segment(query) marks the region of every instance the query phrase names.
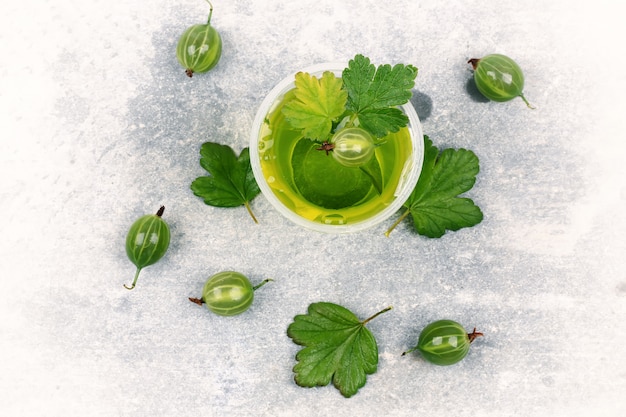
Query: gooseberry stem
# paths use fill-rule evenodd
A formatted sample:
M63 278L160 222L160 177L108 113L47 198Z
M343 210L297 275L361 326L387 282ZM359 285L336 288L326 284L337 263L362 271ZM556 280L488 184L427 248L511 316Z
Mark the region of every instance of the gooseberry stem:
M259 288L266 284L267 283L271 281L273 281L273 279L265 279L265 280L261 282L255 286L252 287L253 291L255 291Z
M336 146L332 143L327 142L329 141L324 141L321 145L320 147L316 148L316 150L321 151L325 151L327 157L329 154L329 152L333 151L333 150L335 147Z
M213 9L212 3L208 0L206 0L207 2L210 6L210 10L207 22L208 26L209 25L211 20Z
M414 351L418 349L418 347L416 346L402 353L401 356L405 356L405 355Z
M393 306L389 306L384 309L378 312L372 316L361 322L362 325L366 325L367 323L375 318L380 315L391 310Z
M484 336L483 333L479 332L476 332L476 327L474 327L472 333L468 333L469 342L472 343L477 337L481 337Z
M211 16L213 13L213 4L208 0L205 1L208 3L209 3L209 18L207 20L207 25L210 25L211 23Z
M535 107L530 104L523 94L520 94L520 96L527 106L527 107L531 109L535 109Z
M162 217L163 213L164 213L165 207L163 206L161 206L157 212L156 215L158 217Z
M468 63L472 65L472 66L475 71L477 67L480 60L481 59L473 58L469 60Z
M125 288L129 290L132 290L135 286L138 279L139 274L142 268L140 268L138 267L135 274L133 281L130 287L125 284L124 285Z
M410 209L407 209L392 225L385 233L385 237L389 237L391 233L395 228L397 226L410 214Z
M204 302L205 301L201 298L190 297L187 299L192 302L201 306Z

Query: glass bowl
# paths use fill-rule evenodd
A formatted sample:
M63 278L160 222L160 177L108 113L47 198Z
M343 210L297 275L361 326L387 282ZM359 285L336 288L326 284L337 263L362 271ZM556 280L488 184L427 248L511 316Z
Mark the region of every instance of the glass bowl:
M358 216L358 220L352 220L339 210L335 213L328 213L329 209L323 210L325 214L315 213L315 206L303 199L294 198L293 187L288 186L294 182L288 178L276 178L273 172L264 174L263 165L276 158L272 149L275 145L268 123L268 118L281 102L285 94L295 88L295 73L292 73L277 84L267 95L259 107L253 122L250 135L250 156L253 173L262 193L276 210L292 222L303 227L325 233L348 233L368 229L386 220L400 209L412 192L418 180L422 168L424 148L423 133L419 117L410 102L398 107L405 113L409 120L407 127L410 138L410 148L404 161L394 161L394 164L403 164L397 183L385 201L380 201L370 213ZM339 63L323 63L301 70L315 76L319 79L325 71L331 71L339 78L347 65ZM285 188L291 188L292 192L285 192Z

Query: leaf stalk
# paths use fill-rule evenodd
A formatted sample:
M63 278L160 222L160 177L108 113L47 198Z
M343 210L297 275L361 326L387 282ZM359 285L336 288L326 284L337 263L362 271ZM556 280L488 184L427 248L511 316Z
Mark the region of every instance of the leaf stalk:
M360 324L365 325L370 321L382 314L391 310L393 306L389 306L384 309L378 312L372 316L361 322L363 323Z
M392 231L410 214L410 209L407 208L407 209L392 225L385 233L385 237L389 237Z
M248 201L247 200L244 204L249 214L252 218L257 225L259 223L257 219L252 211L251 207Z

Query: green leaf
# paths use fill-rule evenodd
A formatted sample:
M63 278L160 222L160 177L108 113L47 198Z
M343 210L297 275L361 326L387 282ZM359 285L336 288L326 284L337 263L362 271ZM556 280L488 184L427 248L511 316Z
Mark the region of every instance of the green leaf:
M383 181L381 169L377 159L372 157L368 163L358 168L366 174L371 181L378 194L382 194L383 190Z
M364 55L357 55L349 64L342 74L344 86L348 94L346 109L357 116L361 127L367 130L376 137L382 137L391 132L395 132L408 124L408 118L396 107L404 104L410 100L418 69L411 65L398 64L393 67L389 64L381 65L377 68Z
M358 116L361 127L377 137L383 137L390 133L397 132L402 127L406 126L408 123L408 117L400 110L396 108L386 108L388 109L363 110Z
M297 364L293 367L296 383L303 387L325 386L332 383L346 398L356 394L359 389L365 385L367 375L376 373L378 361L378 348L375 338L365 325L375 317L391 309L391 307L386 308L368 319L361 321L349 310L336 304L324 302L310 304L307 315L297 315L288 328L287 334L296 344L306 346L296 354Z
M315 76L302 72L297 73L295 77L295 97L285 105L282 111L289 123L296 129L302 129L303 136L320 142L326 140L330 134L333 123L344 113L347 94L342 88L342 79L335 76L332 72L326 71L319 80Z
M379 165L375 157L367 166L369 171L353 167L347 167L339 163L331 156L317 149L318 145L307 139L301 139L296 145L292 154L293 180L300 193L313 204L330 209L339 209L351 206L358 203L368 195L373 185L378 188L376 181L382 182L382 174Z
M207 142L202 145L200 152L200 165L211 175L198 178L191 183L191 189L195 195L202 198L206 204L217 207L236 207L244 205L255 222L257 221L250 208L249 202L259 194L260 190L253 174L250 162L249 151L247 147L243 149L238 158L230 146Z
M448 230L455 231L465 227L471 227L481 222L483 218L483 214L470 198L457 197L463 193L469 191L475 183L479 168L479 160L473 152L465 149L447 149L440 153L426 135L424 139L425 145L424 158L422 172L416 186L411 195L404 204L406 211L387 232L387 236L409 213L412 217L414 226L419 234L433 238L441 237Z

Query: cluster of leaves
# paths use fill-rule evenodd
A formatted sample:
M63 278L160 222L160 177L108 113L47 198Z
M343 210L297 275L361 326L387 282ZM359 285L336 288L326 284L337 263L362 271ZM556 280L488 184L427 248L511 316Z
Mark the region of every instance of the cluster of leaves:
M297 315L288 328L287 334L296 344L304 346L295 356L298 363L294 366L295 380L298 385L305 387L325 386L331 383L346 397L354 395L365 385L367 376L376 372L378 363L378 348L375 338L365 325L379 315L392 309L389 307L362 321L348 309L336 304L324 302L310 304L306 315Z
M377 68L364 55L357 55L343 72L340 79L330 72L325 72L320 79L303 72L296 74L294 97L283 109L284 115L294 127L302 130L305 137L320 142L327 140L339 121L348 119L346 125L357 124L379 138L404 127L409 121L398 107L410 99L418 69L410 65L382 65ZM424 161L419 181L404 206L404 211L398 219L385 233L388 237L396 226L410 215L417 233L432 238L439 238L448 230L454 231L480 223L484 217L480 209L471 199L458 196L472 189L479 171L479 160L473 152L465 149L446 149L440 152L426 135L424 141ZM197 178L191 185L192 191L210 205L220 207L235 207L244 205L256 223L249 202L261 192L251 170L248 148L244 148L238 157L229 146L208 142L202 145L200 164L210 175Z
M293 127L302 130L303 136L318 142L326 141L337 123L348 117L347 126L358 125L376 137L383 137L391 132L395 132L408 124L408 118L397 106L403 105L410 100L418 69L411 65L398 64L394 66L381 64L378 68L362 55L356 55L339 78L329 71L323 73L320 79L307 73L301 72L295 75L295 97L283 107L283 114Z
M218 207L232 207L245 206L253 220L258 223L249 204L260 192L252 171L249 154L249 150L246 146L238 157L230 146L209 142L202 144L200 152L200 165L211 175L199 177L192 182L191 189L195 195L202 198L206 204Z
M458 196L469 191L475 183L479 168L479 162L477 157L472 151L464 149L446 149L440 153L429 138L424 136L424 159L421 174L417 184L411 195L404 204L405 211L386 233L388 237L393 229L410 214L416 231L422 235L433 238L441 237L448 230L456 231L464 227L472 227L482 221L483 215L480 209L471 199Z

